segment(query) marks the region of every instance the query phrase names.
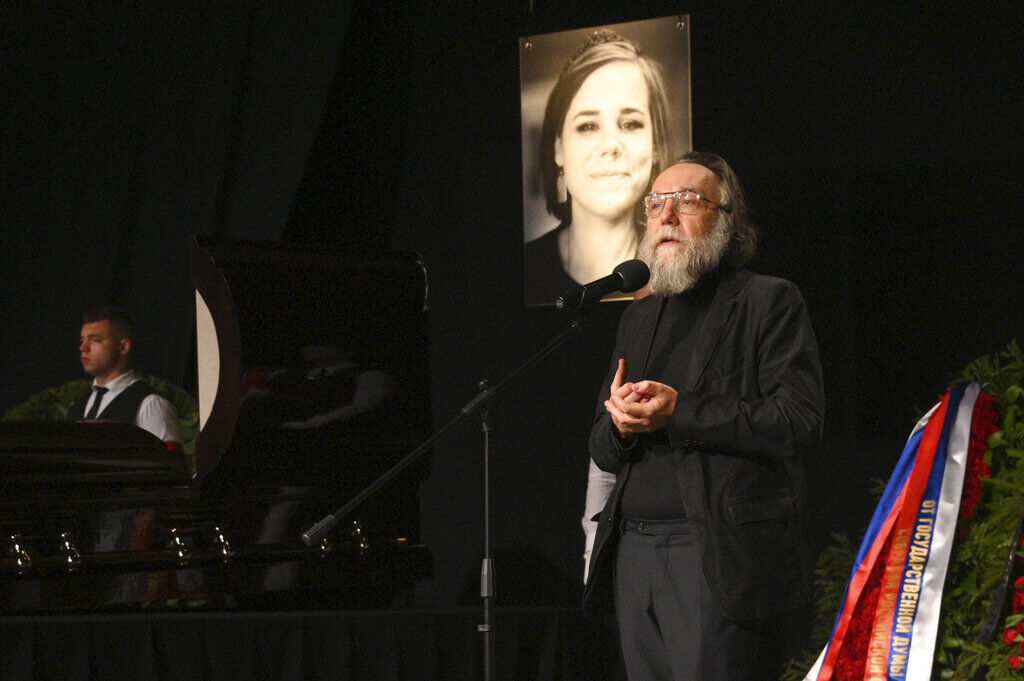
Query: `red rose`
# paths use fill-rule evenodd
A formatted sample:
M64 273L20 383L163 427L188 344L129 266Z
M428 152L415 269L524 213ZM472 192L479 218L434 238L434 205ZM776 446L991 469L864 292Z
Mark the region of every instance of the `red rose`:
M1015 589L1020 590L1024 589L1024 575L1016 579L1014 583ZM1020 623L1024 625L1024 622Z
M984 458L978 453L974 452L972 446L972 451L969 453L967 465L967 472L970 473L976 474L979 469L978 461Z
M971 432L972 436L977 436L986 441L998 428L998 414L994 398L990 394L980 393L976 402L972 415L972 423Z
M975 509L979 503L982 489L980 481L975 477L969 474L965 481L959 516L961 519L968 520L973 518Z
M982 392L977 397L973 411L972 418L979 418L983 421L989 424L996 424L998 419L997 406L995 398L990 394Z
M1009 646L1013 645L1016 641L1019 633L1015 628L1008 628L1004 630L1003 637L1004 645Z
M1024 668L1024 659L1015 654L1009 655L1009 665L1012 670L1016 671L1020 671L1023 666Z
M974 516L983 491L981 479L991 477L991 469L989 465L984 459L984 453L987 449L987 439L991 432L991 427L986 418L990 411L991 400L981 400L976 403L974 412L972 416L971 435L959 514L959 519L965 521L971 520ZM958 538L965 536L962 525L958 530Z
M968 479L965 490L968 500L972 501L975 505L980 497L982 488L981 484L978 478L972 477Z
M1024 612L1024 591L1018 591L1014 593L1013 602L1014 612L1018 614Z
M984 451L987 447L988 438L998 429L998 414L995 408L996 404L993 397L985 393L980 393L973 408L970 436L969 451Z

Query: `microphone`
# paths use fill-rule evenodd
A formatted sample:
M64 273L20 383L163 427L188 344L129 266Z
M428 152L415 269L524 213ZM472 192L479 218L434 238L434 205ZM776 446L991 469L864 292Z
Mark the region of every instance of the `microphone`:
M580 309L597 301L606 294L618 291L627 293L635 291L643 287L648 281L650 277L650 272L648 267L642 260L634 259L623 262L616 266L611 274L568 292L556 299L555 306L559 309Z

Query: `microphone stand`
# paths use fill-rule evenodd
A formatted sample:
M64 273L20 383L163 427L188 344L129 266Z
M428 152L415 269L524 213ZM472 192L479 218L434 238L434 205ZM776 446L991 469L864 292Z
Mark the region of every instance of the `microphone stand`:
M486 406L477 414L480 419L484 438L483 451L483 470L484 474L483 487L484 495L483 506L484 528L484 556L481 563L480 584L480 593L483 609L483 623L476 627L483 637L484 680L489 681L494 678L496 669L495 658L493 617L495 592L494 587L494 573L490 547L490 503L489 494L490 486L489 473L491 420L492 412ZM485 379L479 383L480 390L487 392L490 388L489 382Z
M483 601L483 623L477 626L483 635L484 681L491 681L495 671L494 648L493 602L495 594L493 565L490 553L489 498L489 454L491 423L490 403L525 372L564 344L574 333L581 332L590 309L601 297L584 292L571 323L554 337L541 349L493 387L485 380L479 383L480 393L462 408L456 416L362 491L333 513L326 516L301 535L306 546L314 546L342 519L426 452L436 442L456 426L462 419L472 416L481 419L484 436L484 556L481 568L481 597Z

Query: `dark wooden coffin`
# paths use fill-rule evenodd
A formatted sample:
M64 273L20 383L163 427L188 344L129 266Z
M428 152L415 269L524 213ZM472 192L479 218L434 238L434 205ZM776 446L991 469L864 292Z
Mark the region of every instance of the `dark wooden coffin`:
M426 462L412 466L343 521L319 546L305 547L299 537L305 529L355 495L430 435L425 272L416 255L395 252L355 253L277 243L203 241L190 239L191 276L195 288L200 426L194 460L166 449L161 441L132 425L112 423L0 423L0 609L8 612L173 607L371 607L388 605L409 595L414 581L431 576L431 553L419 540L418 484L426 475Z

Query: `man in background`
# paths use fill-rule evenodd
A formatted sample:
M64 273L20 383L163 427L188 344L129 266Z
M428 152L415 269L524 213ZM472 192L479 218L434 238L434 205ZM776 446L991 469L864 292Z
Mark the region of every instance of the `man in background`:
M67 418L72 421L99 420L131 423L153 434L165 442L181 445L182 439L177 413L172 404L139 378L132 369L133 332L130 320L122 310L114 307L103 307L89 310L84 314L80 340L80 357L84 370L94 378L92 391L78 399L68 411Z

